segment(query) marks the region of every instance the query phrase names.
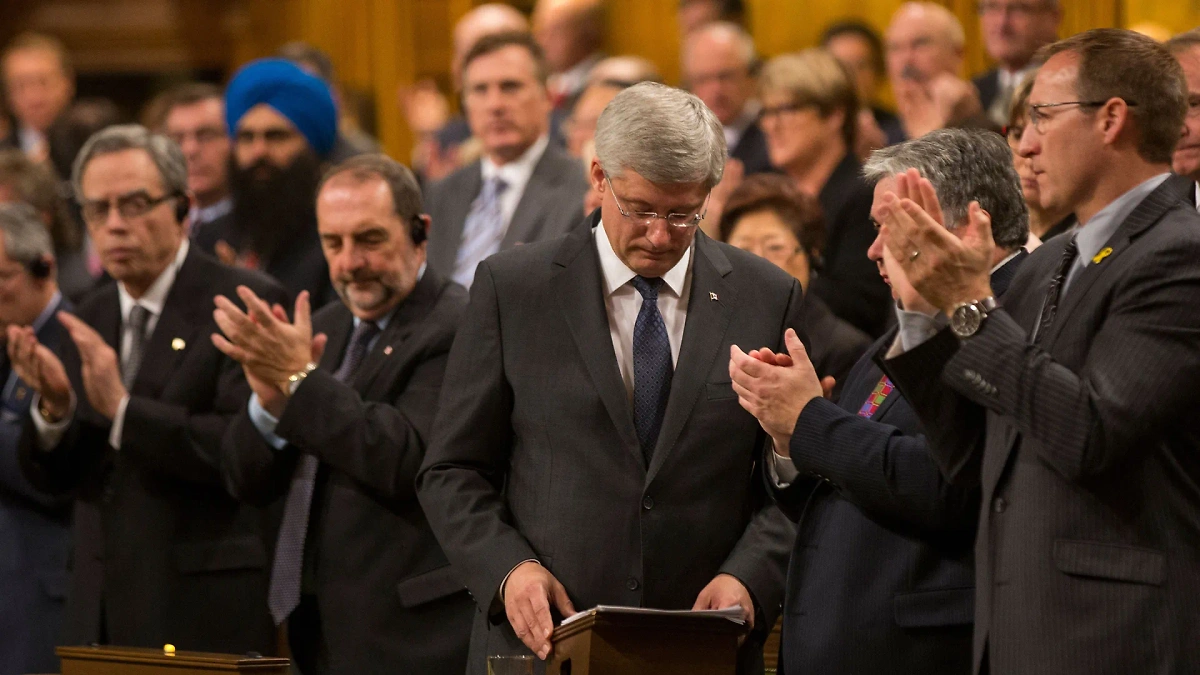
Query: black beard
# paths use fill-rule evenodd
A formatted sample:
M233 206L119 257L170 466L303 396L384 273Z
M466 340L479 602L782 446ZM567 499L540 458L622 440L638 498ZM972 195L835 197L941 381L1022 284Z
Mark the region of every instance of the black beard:
M292 242L312 238L316 233L315 197L320 175L320 162L311 150L305 150L287 167L276 167L264 159L242 170L231 156L229 170L236 242L231 242L240 252L251 251L258 256L261 268L265 268L273 258Z

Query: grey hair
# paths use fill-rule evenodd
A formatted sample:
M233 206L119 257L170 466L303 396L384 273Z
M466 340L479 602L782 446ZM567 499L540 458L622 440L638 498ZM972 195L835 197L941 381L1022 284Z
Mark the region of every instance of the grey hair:
M699 98L685 91L657 83L643 82L623 90L607 106L598 119L595 135L596 155L602 167L613 177L622 176L625 170L632 170L654 184L672 184L704 182L709 189L721 181L727 156L727 148L721 123Z
M999 135L991 131L948 128L931 132L921 137L875 151L864 164L863 175L872 182L892 177L913 168L930 181L939 200L948 229L954 229L966 221L970 202L975 201L991 216L993 238L997 246L1007 249L1015 249L1025 244L1029 234L1028 213L1008 143Z
M149 155L159 172L165 191L169 194L186 195L188 190L186 160L179 146L165 135L153 133L143 126L131 124L110 126L95 133L85 143L76 158L72 170L71 183L76 199L82 201L81 177L89 162L99 156L134 149L143 150Z
M724 21L714 21L699 28L686 38L683 51L683 65L686 65L688 57L692 50L696 48L695 43L705 37L724 38L733 41L746 68L752 69L757 60L756 46L753 37L742 27L732 22Z
M54 257L53 243L49 232L35 208L25 203L0 204L0 232L3 236L5 252L10 259L23 265L29 265L37 261Z

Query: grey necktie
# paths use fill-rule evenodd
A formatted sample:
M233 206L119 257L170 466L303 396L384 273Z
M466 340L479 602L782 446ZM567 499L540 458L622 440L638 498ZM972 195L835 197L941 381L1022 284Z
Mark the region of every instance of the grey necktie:
M500 200L508 185L501 179L497 177L485 182L480 193L473 203L465 222L462 237L456 258L453 280L468 288L472 283L477 265L489 256L499 251L506 232Z
M122 373L122 381L127 391L131 390L142 361L146 339L146 329L150 314L149 310L139 304L135 304L131 309L128 320L128 327L131 336L129 353L121 369Z
M303 454L298 463L287 495L275 553L268 598L269 609L276 624L282 624L300 603L305 544L319 460L313 455ZM344 358L334 377L349 384L366 354L371 341L381 331L375 322L361 321L354 331Z

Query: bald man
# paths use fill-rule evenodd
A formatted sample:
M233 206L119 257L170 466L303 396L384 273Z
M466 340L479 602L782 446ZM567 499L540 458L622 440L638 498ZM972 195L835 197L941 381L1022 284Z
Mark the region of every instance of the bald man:
M550 77L547 84L556 114L563 115L570 111L586 87L590 71L602 58L601 49L604 37L604 25L603 4L601 0L538 0L533 16L533 26L535 38L545 53L547 63L550 69Z
M1176 36L1165 44L1182 66L1187 83L1188 109L1182 137L1174 152L1172 166L1174 173L1187 176L1196 181L1200 181L1200 28ZM1200 206L1200 185L1191 194L1192 204Z
M898 112L906 137L915 138L936 129L952 126L998 128L986 117L974 86L959 76L963 63L965 36L961 23L949 10L932 2L909 2L902 5L895 13L885 35L885 45L887 72L896 97Z
M743 162L745 175L773 170L768 156L765 137L757 124L759 105L755 97L756 81L753 70L757 59L753 40L747 32L738 25L728 22L713 22L693 31L684 43L681 62L684 79L688 88L712 110L722 124L730 158Z

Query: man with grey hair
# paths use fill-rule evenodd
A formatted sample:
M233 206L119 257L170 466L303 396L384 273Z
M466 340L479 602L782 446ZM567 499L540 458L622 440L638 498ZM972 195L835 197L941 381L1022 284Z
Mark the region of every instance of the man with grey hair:
M714 22L692 32L684 43L681 61L684 79L689 90L700 98L714 113L722 123L730 157L740 163L745 176L772 170L765 137L757 122L760 107L755 97L757 56L753 39L741 26L727 22Z
M757 417L774 439L774 451L766 457L776 500L799 525L788 581L781 646L781 673L847 673L898 672L935 675L970 672L973 587L972 549L979 498L978 486L950 485L940 474L913 409L880 370L877 361L901 335L894 328L867 351L848 376L837 404L822 397L823 389L804 349L789 339L788 355L734 353L731 376L743 406ZM1021 246L1028 235L1028 218L1008 146L1000 136L985 131L943 130L875 152L864 167L867 178L876 183L876 199L895 187L898 178L913 170L930 180L948 224L965 225L969 204L976 200L992 215L998 248L991 283L1002 292L1026 255ZM902 312L925 306L877 238L870 251ZM866 623L874 628L865 638L859 627Z
M431 443L417 481L419 497L443 549L478 602L468 673L483 673L485 654L533 653L548 658L553 617L602 604L674 609L740 607L753 632L742 648L742 669L761 668L761 642L774 620L782 595L785 560L795 529L766 497L762 469L766 438L755 419L737 407L727 374L731 345L779 347L784 328L802 329L802 291L791 277L766 260L712 240L697 230L711 190L720 180L727 155L720 122L697 97L663 85L643 82L617 94L598 121L590 182L603 201L583 226L564 236L497 254L479 265L466 318L451 351Z
M18 451L23 425L29 416L31 396L29 385L15 372L6 359L0 367L2 387L0 417L0 548L12 557L0 577L0 652L0 673L10 675L33 672L48 672L59 667L54 651L61 627L64 598L61 593L48 593L43 589L61 587L67 574L67 560L70 547L70 499L46 493L30 483L21 470ZM58 290L52 239L37 210L24 203L0 205L0 326L28 327L50 350L58 347L63 335L62 326L53 318L56 311L72 309L70 304Z
M221 479L221 438L227 424L242 410L250 392L241 368L207 339L216 330L210 306L214 295L232 296L243 284L273 304L287 299L283 289L262 275L228 267L189 246L186 234L190 202L185 159L175 143L136 125L110 127L89 138L75 162L72 181L85 223L104 268L113 281L96 288L81 300L76 314L56 314L70 336L57 355L40 343L32 328L8 327L8 350L13 369L37 393L21 447L22 463L31 482L47 492L76 494L74 563L63 637L68 644L106 643L154 648L168 642L195 650L224 652L273 651L276 643L266 604L268 550L260 529L264 514L231 498Z

